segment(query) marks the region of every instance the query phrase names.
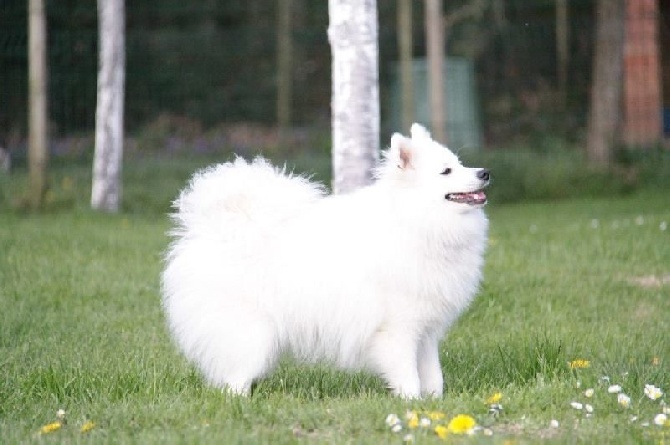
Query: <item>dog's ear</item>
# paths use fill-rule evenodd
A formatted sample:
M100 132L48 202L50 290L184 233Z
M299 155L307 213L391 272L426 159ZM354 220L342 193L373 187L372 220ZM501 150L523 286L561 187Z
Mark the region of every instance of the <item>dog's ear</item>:
M397 158L396 160L399 168L404 169L413 167L413 155L414 157L412 141L399 133L394 133L391 139L391 150Z
M412 139L431 139L431 135L425 127L418 123L414 123L411 127L410 132Z

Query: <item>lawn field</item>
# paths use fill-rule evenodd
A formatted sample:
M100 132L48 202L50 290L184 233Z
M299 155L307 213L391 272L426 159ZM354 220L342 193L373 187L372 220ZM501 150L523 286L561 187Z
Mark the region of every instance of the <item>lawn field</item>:
M256 387L251 398L230 397L204 385L197 373L183 360L169 340L161 310L159 292L160 259L167 244L168 218L160 213L127 212L113 217L77 209L37 215L0 214L0 443L26 443L271 443L275 444L304 443L446 443L670 443L670 424L657 425L670 389L670 204L666 192L645 190L623 197L488 206L491 228L483 287L474 304L452 329L440 347L447 390L441 399L408 402L388 395L381 380L364 373L349 374L322 367L306 367L287 362ZM448 432L443 439L435 432L460 413L472 417L479 426L471 436ZM654 385L658 390L645 392L645 384ZM59 420L57 410L65 410L64 420Z

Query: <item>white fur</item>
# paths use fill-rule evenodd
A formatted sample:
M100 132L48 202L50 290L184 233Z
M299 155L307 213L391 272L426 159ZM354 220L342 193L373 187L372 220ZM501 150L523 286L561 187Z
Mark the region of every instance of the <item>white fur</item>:
M395 133L373 185L347 195L325 196L322 187L304 178L288 175L260 158L250 163L240 159L198 172L176 202L174 241L168 253L163 278L163 302L171 332L186 357L197 365L209 383L235 393L248 394L253 381L271 372L281 354L290 354L299 360L310 362L324 360L344 369L366 368L382 376L395 393L404 397L443 394L443 380L437 345L451 323L470 303L479 287L488 222L481 207L447 201L446 193L476 191L487 184L475 175L480 170L463 167L453 153L432 140L426 130L415 123L411 139ZM447 175L441 174L448 165L453 171Z

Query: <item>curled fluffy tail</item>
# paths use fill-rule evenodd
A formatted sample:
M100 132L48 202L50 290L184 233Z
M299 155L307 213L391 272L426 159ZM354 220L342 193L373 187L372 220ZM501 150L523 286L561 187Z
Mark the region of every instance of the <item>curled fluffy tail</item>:
M259 236L275 229L306 206L323 196L324 191L321 185L310 181L304 177L287 173L285 168L275 168L265 158L258 157L251 163L239 157L233 162L216 165L197 172L172 206L177 210L172 216L176 224L173 236L196 237L200 234L217 234L216 238L229 236L236 237L247 235Z

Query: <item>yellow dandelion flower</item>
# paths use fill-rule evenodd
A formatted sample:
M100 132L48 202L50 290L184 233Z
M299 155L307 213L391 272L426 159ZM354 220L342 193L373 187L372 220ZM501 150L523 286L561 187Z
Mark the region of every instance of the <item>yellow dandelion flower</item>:
M427 416L433 421L438 421L444 419L446 416L446 414L442 412L438 411L431 411L426 413Z
M476 426L476 422L474 418L468 415L460 414L451 420L447 426L449 432L456 434L465 434L469 432Z
M437 425L434 429L435 432L437 436L441 439L446 439L449 433L449 428L443 425Z
M54 432L58 430L62 427L62 423L60 422L52 422L41 427L40 432L42 434L46 434Z
M87 421L81 426L80 431L82 433L86 433L94 429L96 425L95 424L95 423L91 421Z
M419 418L417 414L415 412L408 420L407 426L409 427L407 428L413 429L417 428L419 425Z
M486 400L486 403L489 404L495 404L499 402L502 398L502 393L498 392L496 392Z
M590 366L590 361L588 360L581 359L577 359L569 362L569 367L572 369L578 369L589 368Z

